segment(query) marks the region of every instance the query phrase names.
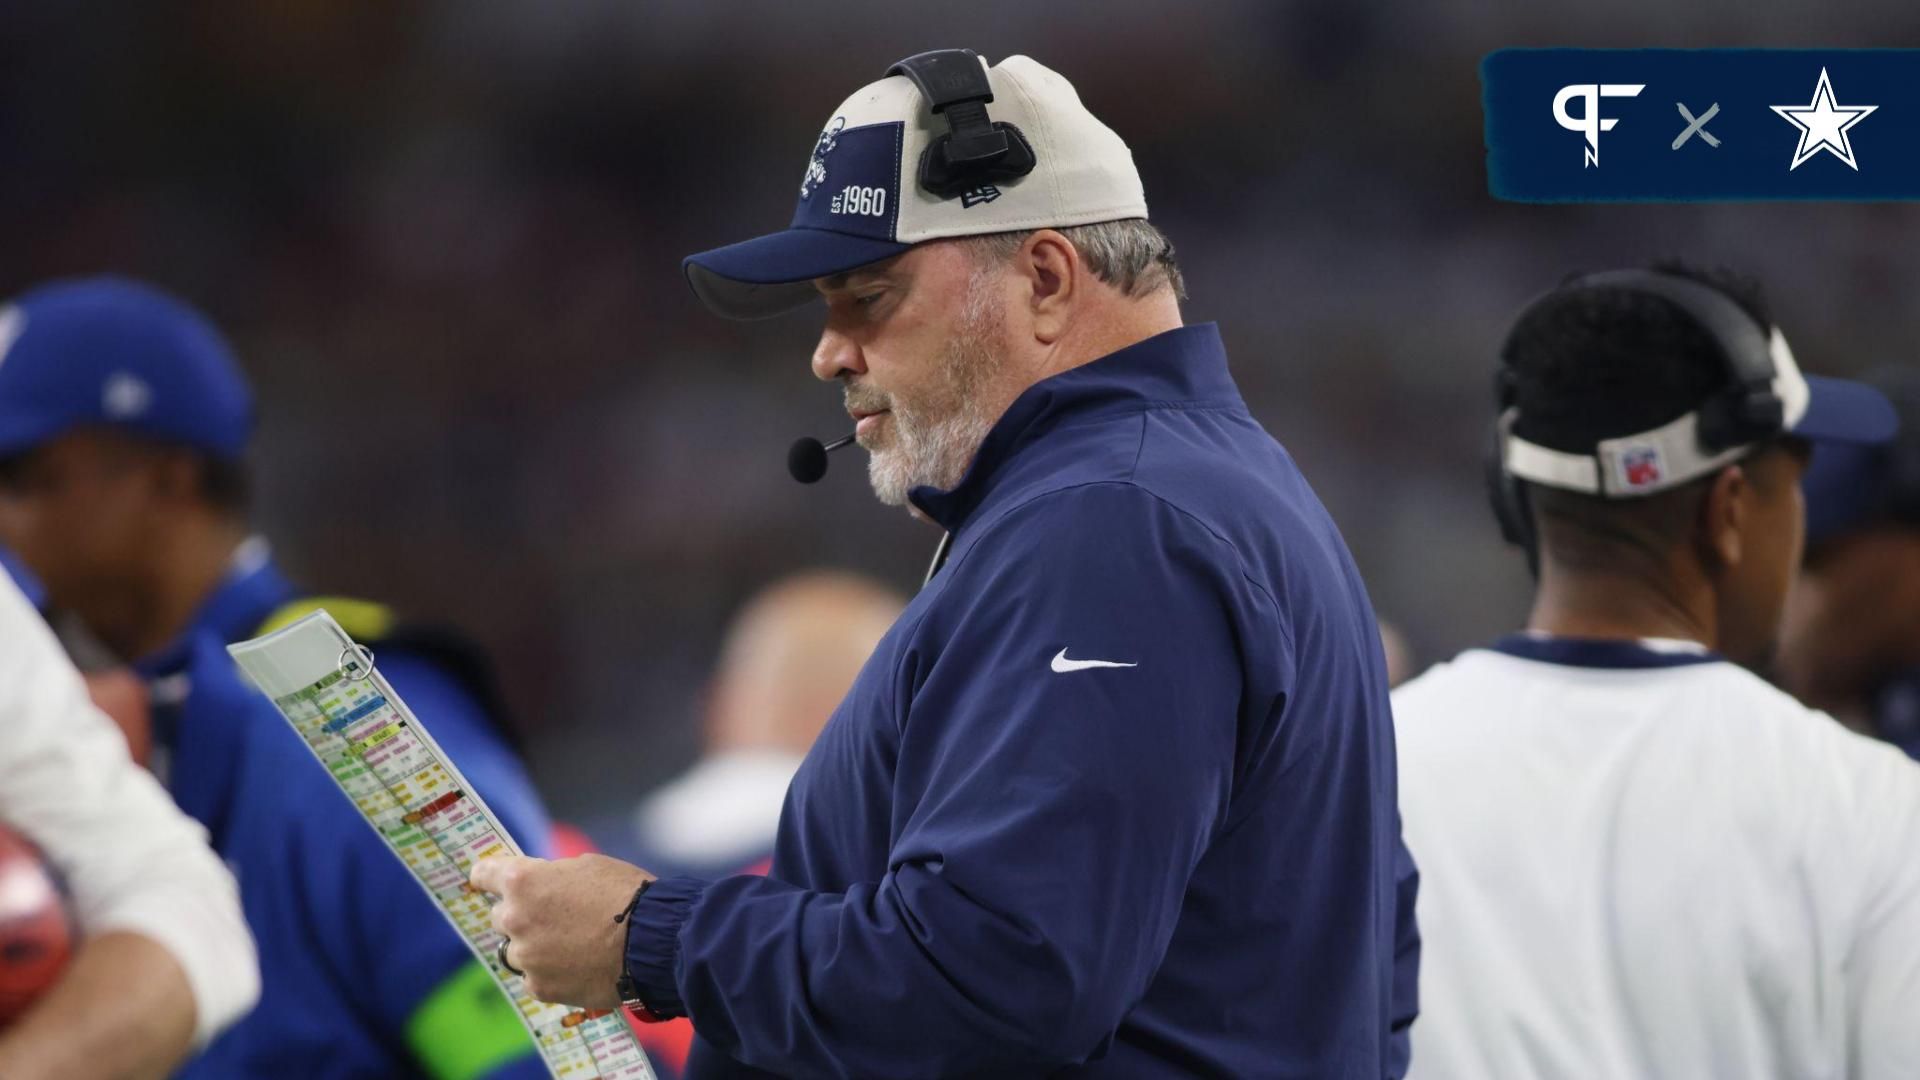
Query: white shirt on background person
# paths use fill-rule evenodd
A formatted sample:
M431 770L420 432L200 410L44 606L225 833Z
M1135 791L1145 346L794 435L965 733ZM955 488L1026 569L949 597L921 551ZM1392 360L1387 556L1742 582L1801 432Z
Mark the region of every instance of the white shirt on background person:
M1895 749L1853 733L1744 670L1687 642L1582 641L1519 635L1437 666L1394 693L1405 837L1420 867L1421 1014L1411 1036L1414 1079L1550 1077L1920 1077L1920 768Z

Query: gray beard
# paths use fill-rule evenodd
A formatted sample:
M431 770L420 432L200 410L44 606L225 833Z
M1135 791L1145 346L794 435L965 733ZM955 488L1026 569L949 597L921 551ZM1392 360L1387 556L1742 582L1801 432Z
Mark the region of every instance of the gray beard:
M886 505L904 505L912 488L925 485L945 490L958 485L996 419L982 393L1005 364L1001 347L1005 317L987 288L994 271L979 268L971 275L961 320L942 357L937 384L928 391L924 402L912 405L896 400L891 407L892 444L870 454L869 477L877 498Z
M925 484L946 491L960 482L994 420L979 414L970 404L963 412L939 421L916 425L897 411L892 414L897 438L894 446L871 455L869 466L870 481L879 500L888 505L903 506L911 489Z

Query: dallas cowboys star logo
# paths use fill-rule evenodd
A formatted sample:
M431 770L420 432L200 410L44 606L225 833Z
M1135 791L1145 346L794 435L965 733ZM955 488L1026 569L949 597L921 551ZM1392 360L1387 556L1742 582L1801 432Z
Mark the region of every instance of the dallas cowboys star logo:
M1770 106L1774 111L1800 130L1800 140L1789 170L1794 170L1821 150L1826 150L1855 171L1859 170L1847 133L1850 128L1876 110L1877 106L1836 106L1827 70L1822 68L1812 102L1805 106L1791 105Z

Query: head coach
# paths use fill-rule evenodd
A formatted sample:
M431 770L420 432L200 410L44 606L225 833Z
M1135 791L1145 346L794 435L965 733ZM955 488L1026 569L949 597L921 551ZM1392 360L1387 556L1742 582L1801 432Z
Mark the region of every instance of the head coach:
M1249 414L1232 381L1217 327L1181 325L1180 278L1169 244L1152 225L1129 150L1059 75L1023 56L989 67L971 52L946 49L905 60L838 107L812 148L790 229L687 259L693 290L720 315L753 318L824 296L827 312L812 371L841 384L880 499L910 505L948 531L934 574L880 644L791 784L769 878L660 879L611 860L488 860L474 872L537 995L691 1019L699 1035L691 1076L1384 1076L1402 1071L1413 981L1412 866L1399 844L1393 739L1379 637L1364 588L1337 529L1290 458Z

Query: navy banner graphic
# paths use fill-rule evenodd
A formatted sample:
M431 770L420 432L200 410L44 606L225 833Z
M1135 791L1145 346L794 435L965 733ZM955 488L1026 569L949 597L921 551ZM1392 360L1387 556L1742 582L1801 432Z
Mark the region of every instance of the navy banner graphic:
M1870 201L1920 199L1920 50L1664 50L1505 49L1488 55L1481 65L1489 189L1496 198L1527 202L1754 200Z

